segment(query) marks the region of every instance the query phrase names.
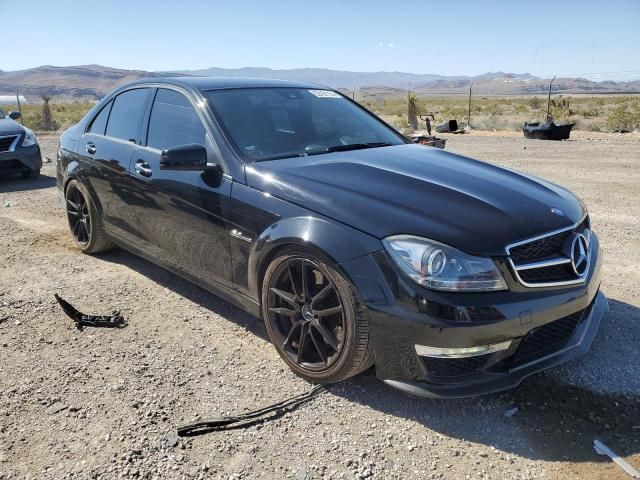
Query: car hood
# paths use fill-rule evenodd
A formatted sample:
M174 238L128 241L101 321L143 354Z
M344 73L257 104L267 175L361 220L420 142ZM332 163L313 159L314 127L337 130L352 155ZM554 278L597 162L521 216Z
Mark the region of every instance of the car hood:
M401 145L303 157L257 162L247 167L247 181L250 186L380 238L396 234L409 234L437 240L473 254L504 255L505 244L571 225L579 221L585 213L583 205L575 196L563 188L549 182L486 163L433 148L415 145Z
M19 134L24 133L24 128L19 124L13 120L9 118L0 119L0 136Z

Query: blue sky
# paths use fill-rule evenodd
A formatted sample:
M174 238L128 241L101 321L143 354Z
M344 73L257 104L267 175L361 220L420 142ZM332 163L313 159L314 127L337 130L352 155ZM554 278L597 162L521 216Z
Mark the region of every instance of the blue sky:
M275 68L319 67L357 71L398 71L455 75L474 75L496 70L543 75L558 73L575 74L599 72L640 71L640 0L528 1L482 1L449 0L433 1L324 0L316 2L252 0L210 1L185 0L171 1L96 1L36 0L30 1L0 0L0 16L5 36L21 48L9 47L5 42L0 61L0 70L17 70L45 64L64 65L98 64L123 68L154 70L255 66Z

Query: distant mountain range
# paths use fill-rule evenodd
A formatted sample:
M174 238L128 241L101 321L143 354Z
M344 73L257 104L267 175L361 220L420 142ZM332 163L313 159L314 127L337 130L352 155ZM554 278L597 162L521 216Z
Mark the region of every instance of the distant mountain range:
M474 94L495 95L511 94L518 95L545 94L549 81L526 73L520 74L493 72L473 77L465 76L448 76L432 74L416 74L401 72L357 72L312 68L281 70L249 67L236 69L215 68L170 72L155 72L119 69L94 65L64 67L44 66L18 71L0 71L0 95L14 94L18 91L28 99L38 101L42 95L52 96L56 101L97 100L118 85L137 79L179 75L194 76L277 78L317 83L349 93L356 87L358 98L373 99L384 99L406 94L408 88L420 95L449 95L466 93L472 81ZM555 93L587 94L592 93L640 93L640 81L624 82L596 82L579 78L557 78L552 88Z

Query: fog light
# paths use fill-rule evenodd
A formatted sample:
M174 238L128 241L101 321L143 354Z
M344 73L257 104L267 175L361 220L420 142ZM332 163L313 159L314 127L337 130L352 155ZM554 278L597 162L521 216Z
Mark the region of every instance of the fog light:
M512 340L494 344L473 347L453 348L446 348L432 347L421 345L414 345L417 355L438 358L462 358L483 355L509 349L508 348L511 346Z

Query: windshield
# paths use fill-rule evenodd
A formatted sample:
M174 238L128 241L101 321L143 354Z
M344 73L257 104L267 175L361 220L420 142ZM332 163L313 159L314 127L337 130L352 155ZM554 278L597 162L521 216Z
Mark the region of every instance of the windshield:
M363 148L371 148L405 143L401 136L374 116L335 92L328 90L293 88L243 88L211 91L206 92L213 112L229 139L243 158L255 161L311 155Z

